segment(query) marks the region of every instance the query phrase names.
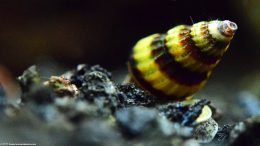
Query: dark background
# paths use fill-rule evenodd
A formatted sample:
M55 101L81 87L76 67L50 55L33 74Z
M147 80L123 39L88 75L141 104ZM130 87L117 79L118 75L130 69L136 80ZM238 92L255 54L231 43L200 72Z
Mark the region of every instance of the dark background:
M239 28L232 42L230 49L224 58L220 65L226 73L231 72L235 69L239 72L246 72L252 70L257 69L260 61L259 57L260 53L260 42L258 39L260 35L260 4L259 0L162 0L111 0L104 1L100 0L44 0L40 1L32 0L0 0L0 63L12 71L14 75L18 75L30 65L52 59L58 63L68 67L72 67L79 63L99 64L109 69L116 69L125 66L130 50L137 40L150 34L160 32L165 32L169 29L179 24L190 24L205 20L226 19L236 22Z

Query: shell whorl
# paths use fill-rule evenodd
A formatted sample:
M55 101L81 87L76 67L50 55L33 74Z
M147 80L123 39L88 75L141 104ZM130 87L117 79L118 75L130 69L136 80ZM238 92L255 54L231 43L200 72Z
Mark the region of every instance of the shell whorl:
M142 39L134 46L132 55L128 63L128 67L132 78L136 83L153 94L168 98L174 100L182 100L186 97L192 94L204 86L213 69L219 62L221 58L226 51L237 27L234 23L227 20L223 21L214 20L216 21L205 22L205 21L194 24L192 26L180 25L168 30L166 34L154 34Z

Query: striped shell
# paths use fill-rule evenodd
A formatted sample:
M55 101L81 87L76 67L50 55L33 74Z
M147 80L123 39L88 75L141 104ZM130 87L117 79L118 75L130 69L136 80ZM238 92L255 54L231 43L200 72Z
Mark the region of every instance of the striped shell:
M132 80L140 86L153 94L166 99L175 100L183 100L197 91L205 85L212 71L219 62L223 55L226 51L234 34L237 29L237 25L233 22L227 20L223 21L216 20L212 21L206 22L205 21L194 24L192 26L182 25L177 26L171 29L165 34L154 34L144 38L137 42L133 49L133 52L128 63L129 72Z

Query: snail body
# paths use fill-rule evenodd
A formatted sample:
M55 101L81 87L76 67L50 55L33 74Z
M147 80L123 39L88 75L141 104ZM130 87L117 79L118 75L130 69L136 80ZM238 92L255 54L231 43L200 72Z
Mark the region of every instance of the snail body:
M217 65L228 48L231 40L234 34L237 29L237 25L233 22L226 20L223 21L216 20L208 22L204 21L196 23L191 26L185 25L180 25L168 30L166 34L154 34L144 38L137 42L133 49L132 54L128 63L128 67L131 79L138 85L155 95L168 100L183 100L197 91L204 86L216 65Z

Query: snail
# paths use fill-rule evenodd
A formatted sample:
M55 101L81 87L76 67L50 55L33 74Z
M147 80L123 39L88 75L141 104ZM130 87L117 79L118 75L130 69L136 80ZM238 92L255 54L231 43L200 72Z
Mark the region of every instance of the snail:
M134 47L128 63L128 69L130 74L129 81L135 83L139 86L157 97L160 102L178 101L182 105L186 104L190 105L198 103L198 99L192 99L192 95L199 90L205 85L213 70L220 61L222 57L227 50L232 39L238 27L235 23L228 20L221 21L219 20L208 21L204 21L196 23L191 26L185 25L180 25L168 30L166 34L153 34L138 41ZM218 129L218 124L212 119L212 110L209 105L206 104L201 107L200 112L194 120L193 125L195 125L194 138L203 143L210 142L214 137Z
M163 100L182 101L189 97L203 87L214 69L221 59L223 55L227 50L232 39L237 29L237 25L233 22L226 20L222 21L218 20L208 22L204 21L196 23L191 26L185 25L180 25L168 30L166 34L154 34L144 38L137 42L133 49L133 51L128 63L128 69L130 73L130 80L134 82L142 88L159 97Z

